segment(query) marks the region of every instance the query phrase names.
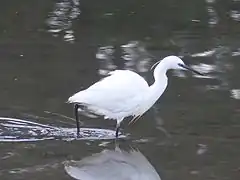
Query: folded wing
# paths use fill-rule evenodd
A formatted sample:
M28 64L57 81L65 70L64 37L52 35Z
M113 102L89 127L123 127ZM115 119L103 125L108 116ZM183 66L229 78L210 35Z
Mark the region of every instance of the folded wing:
M122 118L119 116L126 116L126 114L133 115L135 114L129 114L132 112L137 111L143 100L145 94L148 91L149 87L146 81L138 74L128 70L116 70L111 72L109 76L105 78L94 84L87 89L79 92L70 97L69 100L70 103L77 103L82 104L88 107L88 109L100 115L109 116L106 118Z

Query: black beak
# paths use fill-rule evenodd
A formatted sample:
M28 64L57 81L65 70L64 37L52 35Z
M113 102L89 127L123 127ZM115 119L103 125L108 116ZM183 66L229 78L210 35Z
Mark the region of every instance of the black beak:
M186 65L182 64L178 64L179 66L193 72L199 75L203 76L205 75L201 73Z

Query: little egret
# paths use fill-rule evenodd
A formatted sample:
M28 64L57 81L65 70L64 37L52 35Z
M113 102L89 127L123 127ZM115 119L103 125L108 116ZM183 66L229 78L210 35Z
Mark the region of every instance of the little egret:
M116 137L118 137L119 130L120 124L126 116L127 117L132 116L133 118L131 122L133 122L140 117L148 110L150 109L163 93L167 86L168 82L168 78L165 73L170 69L189 70L197 74L204 75L199 72L184 64L184 63L179 57L175 56L168 56L154 64L153 67L156 66L153 73L155 81L150 87L143 77L132 71L128 70L117 70L110 72L108 76L97 82L86 89L76 93L68 99L68 103L74 103L74 110L77 126L77 136L80 132L78 110L80 110L89 114L102 116L106 119L112 119L117 121L116 126Z

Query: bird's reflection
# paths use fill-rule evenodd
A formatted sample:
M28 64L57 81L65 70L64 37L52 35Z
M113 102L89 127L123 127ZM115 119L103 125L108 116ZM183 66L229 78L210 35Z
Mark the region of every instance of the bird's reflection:
M69 161L65 163L65 169L68 175L75 179L88 180L96 180L94 179L103 180L150 180L161 180L158 174L154 168L143 154L138 150L132 149L128 151L121 149L117 146L114 150L106 149L99 153L94 154L88 157L86 157L79 161Z

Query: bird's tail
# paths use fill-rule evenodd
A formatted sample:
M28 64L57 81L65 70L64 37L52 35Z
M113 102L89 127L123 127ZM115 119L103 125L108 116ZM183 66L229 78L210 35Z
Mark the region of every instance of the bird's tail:
M66 102L67 103L69 103L70 104L75 102L73 96L71 96L71 98L70 96Z

